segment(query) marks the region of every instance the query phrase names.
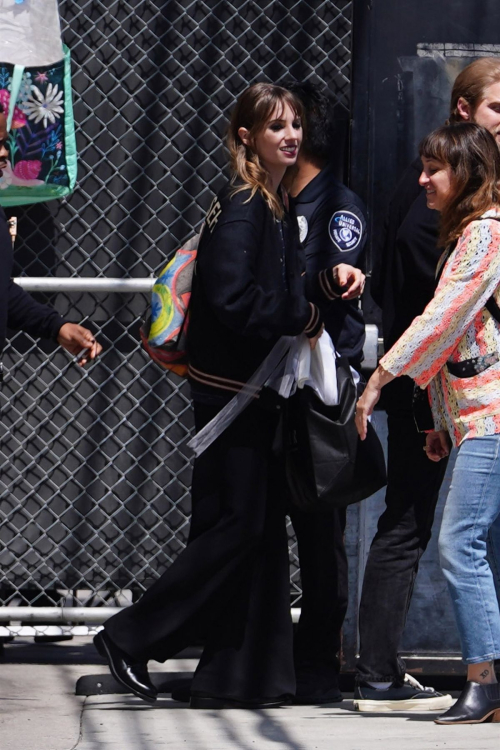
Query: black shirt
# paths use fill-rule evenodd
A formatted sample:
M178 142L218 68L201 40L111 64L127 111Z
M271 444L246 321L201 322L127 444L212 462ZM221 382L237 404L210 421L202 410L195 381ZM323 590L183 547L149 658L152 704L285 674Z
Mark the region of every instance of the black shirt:
M427 208L425 191L417 182L422 169L421 160L417 159L408 168L403 175L390 202L383 235L376 254L371 287L372 296L382 310L384 345L387 352L417 316L421 314L434 295L436 266L442 251L438 246L439 212ZM388 408L410 410L413 384L408 377L400 377L384 388L384 405Z
M300 237L305 252L308 281L323 269L346 263L356 267L361 267L367 237L365 208L360 198L337 179L328 165L291 201L295 209L299 225ZM358 366L362 360L362 351L365 337L364 320L357 300L347 301L337 299L327 303L324 299L311 298L320 308L326 329L339 352L347 356L353 366Z

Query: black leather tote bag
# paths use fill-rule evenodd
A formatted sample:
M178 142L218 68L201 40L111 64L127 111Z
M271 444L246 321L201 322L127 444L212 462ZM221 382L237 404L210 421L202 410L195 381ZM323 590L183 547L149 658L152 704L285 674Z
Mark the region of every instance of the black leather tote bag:
M343 507L367 498L386 484L386 468L382 445L371 423L365 441L359 439L354 421L356 402L359 394L354 383L347 358L338 356L336 363L339 404L335 406L326 406L309 386L298 390L288 401L284 417L284 440L286 477L292 502L304 511L319 512L336 507Z

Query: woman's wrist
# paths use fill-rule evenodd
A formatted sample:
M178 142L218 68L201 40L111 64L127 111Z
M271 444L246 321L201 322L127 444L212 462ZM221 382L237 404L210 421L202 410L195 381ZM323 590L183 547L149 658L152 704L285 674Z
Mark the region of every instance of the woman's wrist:
M369 382L375 389L379 390L397 377L387 370L385 370L380 363L370 378Z

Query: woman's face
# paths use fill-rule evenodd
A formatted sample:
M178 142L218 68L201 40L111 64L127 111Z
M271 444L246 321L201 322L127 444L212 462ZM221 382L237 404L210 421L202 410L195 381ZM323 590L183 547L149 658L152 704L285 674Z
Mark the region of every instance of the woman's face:
M272 179L279 176L278 183L281 179L285 170L296 162L302 138L302 127L300 119L286 102L284 105L278 104L268 121L253 139L250 139L247 128L240 128L238 133L243 143L253 149L257 154L261 162L270 174Z
M442 211L450 194L452 183L452 174L451 167L443 162L433 159L422 157L423 169L419 179L419 184L426 190L427 207L438 211Z

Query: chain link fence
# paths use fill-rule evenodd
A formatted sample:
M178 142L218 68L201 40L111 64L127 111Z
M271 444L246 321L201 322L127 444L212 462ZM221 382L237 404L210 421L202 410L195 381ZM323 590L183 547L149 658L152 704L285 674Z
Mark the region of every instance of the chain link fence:
M211 2L60 0L64 41L72 51L74 103L79 159L78 187L70 199L10 211L18 217L15 276L149 278L202 220L213 194L223 184L226 156L222 142L229 111L242 88L258 80L307 79L325 84L337 96L339 113L348 112L352 1ZM65 291L41 296L71 320L93 328L105 350L99 362L82 372L65 352L21 333L13 334L4 356L5 380L1 390L0 451L0 606L113 605L138 594L172 561L185 544L188 530L191 456L186 444L193 426L187 383L164 373L147 360L138 343L138 326L149 300L146 294ZM292 605L300 602L300 580L292 533L290 537Z

